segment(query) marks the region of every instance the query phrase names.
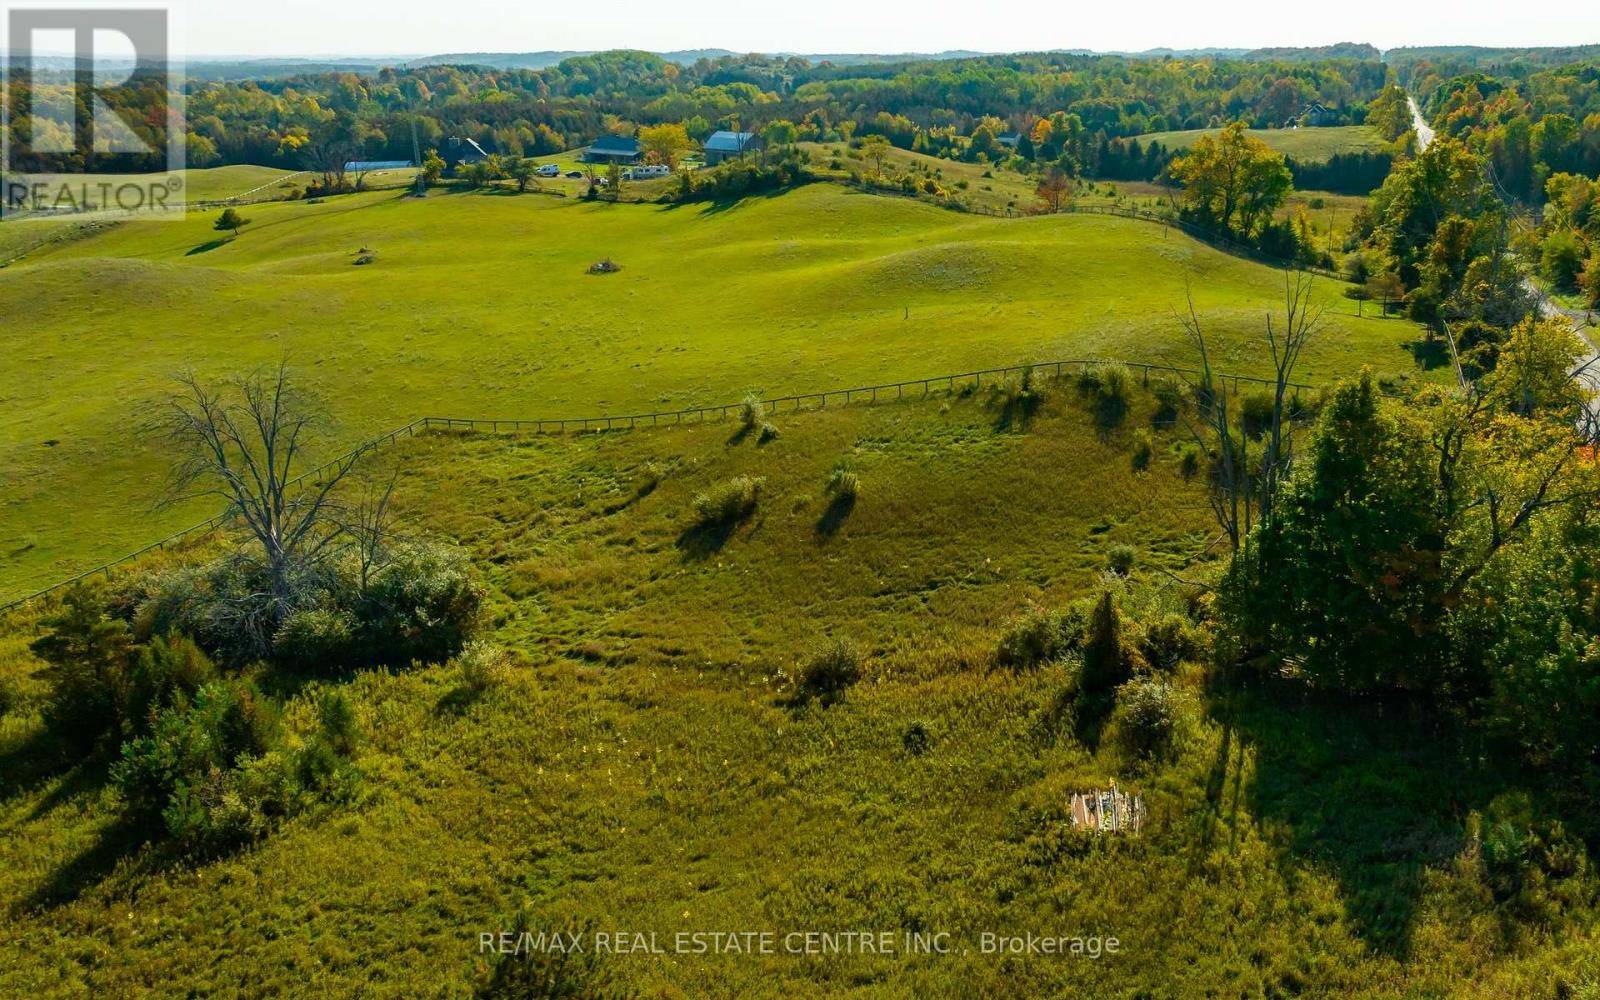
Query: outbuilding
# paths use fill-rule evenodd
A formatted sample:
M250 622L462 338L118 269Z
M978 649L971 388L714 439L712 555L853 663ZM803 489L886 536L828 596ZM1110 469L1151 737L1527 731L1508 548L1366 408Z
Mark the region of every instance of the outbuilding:
M586 162L631 164L638 161L641 155L638 140L630 136L606 135L600 137L584 151L583 158Z
M763 140L753 132L716 131L705 140L704 147L704 158L706 165L712 166L731 158L735 158L764 148Z

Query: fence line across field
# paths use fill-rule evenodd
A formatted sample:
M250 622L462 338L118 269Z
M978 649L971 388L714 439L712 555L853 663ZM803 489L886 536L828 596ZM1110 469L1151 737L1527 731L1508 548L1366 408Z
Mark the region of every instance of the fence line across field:
M743 402L631 414L567 418L480 418L424 416L364 442L340 456L294 478L289 485L318 481L322 476L398 440L433 428L474 432L556 434L696 424L724 420L741 410ZM924 398L940 390L948 394L969 386L975 391L981 389L986 378L992 381L1027 371L1053 373L1058 380L1070 372L1106 365L1122 365L1147 380L1152 373L1199 377L1200 370L1179 366L1100 359L1074 359L1029 363L873 385L770 397L759 401L763 415L826 409L832 399L848 406L863 400L873 404L891 392L893 399ZM226 511L99 566L0 605L0 613L8 612L45 596L110 571L140 557L218 529L230 519ZM1228 383L1272 386L1273 379L1212 371L1212 379ZM1291 381L1289 388L1311 391L1318 387Z

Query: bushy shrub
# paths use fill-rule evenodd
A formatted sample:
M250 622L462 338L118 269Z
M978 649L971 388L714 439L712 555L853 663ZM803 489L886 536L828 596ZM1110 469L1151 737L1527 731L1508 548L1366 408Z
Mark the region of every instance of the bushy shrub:
M469 691L482 692L497 684L502 677L507 661L505 649L483 640L474 640L467 643L457 659L463 683Z
M763 402L758 394L751 391L739 405L738 414L739 426L746 431L754 431L760 423L765 411Z
M1152 416L1152 422L1158 426L1165 427L1174 425L1178 418L1183 396L1181 386L1173 378L1162 376L1151 381L1151 391L1157 403L1156 409Z
M224 556L202 566L185 567L135 582L135 592L126 599L138 602L132 619L137 638L176 633L186 634L222 664L239 665L271 656L278 629L295 610L326 604L330 591L341 590L333 565L323 564L299 566L290 575L286 607L275 598L265 565L243 552Z
M1014 427L1025 428L1043 404L1045 397L1044 387L1031 364L1016 375L1008 376L990 387L990 402L1001 410L999 424L1007 428Z
M801 668L798 683L799 701L818 700L825 708L840 699L848 688L858 682L862 675L861 655L854 645L844 639L833 639L823 643L812 652Z
M1202 456L1198 445L1191 443L1183 446L1179 452L1179 471L1185 480L1191 480L1200 473Z
M1109 546L1106 556L1107 569L1120 576L1125 576L1129 574L1137 558L1137 551L1131 544L1120 543Z
M155 714L148 733L125 742L120 760L111 768L111 780L120 793L128 818L148 836L166 835L181 851L206 853L226 849L265 835L275 823L316 801L348 792L356 776L350 761L359 739L353 710L342 692L325 693L318 706L319 728L299 751L291 750L283 739L276 706L247 681L236 679L204 683L191 698L181 697Z
M860 483L858 475L846 465L842 464L832 470L825 485L825 491L831 497L836 499L853 500L858 496L860 489Z
M358 778L352 763L360 738L353 707L342 692L332 691L324 694L318 704L318 729L297 755L296 764L297 779L303 788L329 798L344 798Z
M160 711L188 702L203 686L219 679L218 670L209 658L188 638L181 636L157 636L146 645L139 647L131 661L122 714L124 736L148 735Z
M1132 468L1136 471L1146 471L1150 467L1154 452L1154 442L1148 432L1141 430L1135 434L1131 460Z
M457 654L479 626L483 593L480 586L472 579L468 562L459 550L436 545L422 544L403 547L394 554L371 581L356 610L361 648L367 652L366 662L405 665L415 662L443 663Z
M1182 614L1171 613L1160 617L1144 626L1138 642L1139 651L1152 666L1170 670L1181 662L1195 660L1207 653L1208 639L1204 630Z
M1477 842L1482 861L1484 880L1497 902L1512 909L1522 921L1544 923L1554 922L1564 909L1591 909L1595 902L1596 890L1584 841L1559 820L1540 813L1529 793L1518 791L1498 794L1482 814L1475 812L1468 819L1469 840Z
M781 432L777 426L770 422L763 422L760 426L757 440L758 444L765 444L780 437Z
M279 663L295 670L324 670L358 661L361 657L356 648L358 624L349 612L333 608L312 608L292 613L279 628L274 643L274 659Z
M1078 383L1080 389L1089 399L1097 420L1103 426L1110 427L1119 424L1125 415L1132 398L1133 378L1126 365L1114 362L1088 366L1079 376Z
M758 504L760 495L765 483L765 478L745 476L738 476L694 497L693 504L696 524L701 527L727 526L739 522L753 513Z
M1087 608L1081 603L1075 603L1060 611L1030 608L1010 620L1003 632L996 651L996 661L999 665L1014 668L1030 668L1072 652L1081 646L1087 621Z
M1241 404L1241 423L1245 433L1253 438L1260 438L1271 427L1274 403L1274 399L1271 394L1263 391L1250 393L1243 396Z
M168 832L182 840L204 840L202 819L192 814L220 803L221 788L216 773L233 770L243 758L262 755L277 742L277 715L272 705L246 680L208 682L195 693L192 702L185 701L158 712L147 734L124 743L121 760L112 768L111 779L121 792L128 814L137 823L148 828L164 822Z
M902 731L902 746L909 753L915 756L922 756L931 746L931 736L928 726L922 720L914 720Z
M1170 750L1177 727L1178 710L1175 696L1167 683L1161 679L1140 678L1125 683L1118 689L1116 715L1118 732L1125 748L1138 758L1153 758L1161 756Z

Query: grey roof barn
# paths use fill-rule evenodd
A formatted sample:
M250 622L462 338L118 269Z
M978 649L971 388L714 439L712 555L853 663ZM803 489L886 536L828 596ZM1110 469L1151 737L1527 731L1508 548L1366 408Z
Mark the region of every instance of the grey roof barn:
M758 135L750 132L715 131L704 143L705 162L710 166L749 152L762 149L764 144Z
M604 135L595 140L584 153L584 159L593 162L634 162L640 157L640 150L638 140L630 136Z

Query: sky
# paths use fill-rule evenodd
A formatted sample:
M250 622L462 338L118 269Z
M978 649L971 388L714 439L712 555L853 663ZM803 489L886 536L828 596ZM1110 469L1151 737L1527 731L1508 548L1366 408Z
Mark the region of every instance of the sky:
M1343 0L1331 3L1288 3L1283 0L1143 0L1130 4L1019 0L998 4L900 0L807 0L803 3L736 0L188 0L184 16L189 57L216 55L409 55L557 50L725 48L740 52L873 53L929 52L957 49L997 52L1055 49L1138 50L1153 48L1304 46L1355 40L1387 48L1422 44L1565 45L1600 43L1600 5L1593 0L1537 0L1521 3L1475 0ZM42 0L17 6L49 6Z

